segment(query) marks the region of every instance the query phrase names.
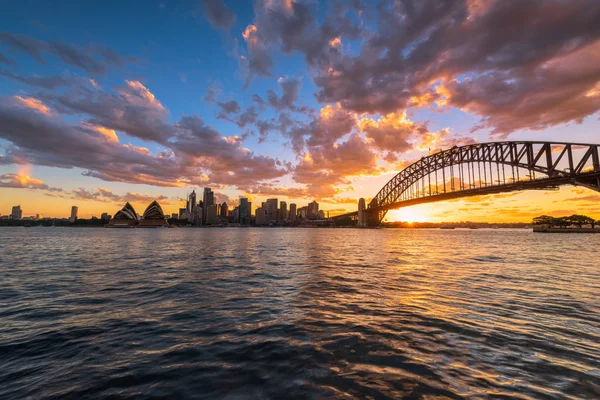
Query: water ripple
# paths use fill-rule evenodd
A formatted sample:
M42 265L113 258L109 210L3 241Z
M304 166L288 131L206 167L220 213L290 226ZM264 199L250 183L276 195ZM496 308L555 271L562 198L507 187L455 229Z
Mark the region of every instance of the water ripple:
M122 230L47 228L33 230L0 228L3 255L0 267L0 399L43 398L371 398L600 398L600 235L537 235L524 230L481 230L477 231L308 229Z

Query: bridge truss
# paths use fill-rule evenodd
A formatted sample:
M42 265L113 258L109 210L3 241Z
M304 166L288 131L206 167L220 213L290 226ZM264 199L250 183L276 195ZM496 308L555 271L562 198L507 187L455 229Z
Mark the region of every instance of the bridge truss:
M523 142L496 142L475 144L452 148L423 158L407 167L391 179L370 202L366 210L369 225L379 225L389 210L425 203L471 196L532 189L550 189L567 184L587 187L600 192L600 145L592 144L583 144L521 141ZM358 213L350 213L345 216L354 216Z

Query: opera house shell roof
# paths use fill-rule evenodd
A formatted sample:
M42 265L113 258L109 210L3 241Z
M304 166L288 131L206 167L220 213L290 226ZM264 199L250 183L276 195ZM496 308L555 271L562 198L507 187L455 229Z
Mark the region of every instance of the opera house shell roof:
M161 207L157 201L153 201L146 209L143 215L143 219L139 223L138 227L165 227L169 225L165 218L165 216Z
M138 216L135 210L128 201L124 207L115 214L114 219L117 220L133 220L137 221L138 220Z

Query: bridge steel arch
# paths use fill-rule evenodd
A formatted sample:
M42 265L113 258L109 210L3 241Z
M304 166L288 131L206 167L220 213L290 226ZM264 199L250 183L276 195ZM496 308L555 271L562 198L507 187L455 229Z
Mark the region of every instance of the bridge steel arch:
M379 225L389 210L419 204L470 196L533 189L548 189L567 184L586 187L600 192L600 144L564 143L525 141L513 141L472 144L453 148L424 157L402 170L385 185L370 202L366 210L369 225L374 226ZM345 214L350 217L358 213ZM438 179L442 177L442 185Z

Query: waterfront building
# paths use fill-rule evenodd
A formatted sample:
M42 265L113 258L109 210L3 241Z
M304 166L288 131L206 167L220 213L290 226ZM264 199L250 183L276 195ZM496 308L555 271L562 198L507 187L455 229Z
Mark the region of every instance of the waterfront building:
M281 201L280 203L279 220L286 220L288 219L287 210L287 205L286 201Z
M314 202L309 203L307 207L308 207L307 212L307 218L310 219L317 219L319 216L319 205L316 201L312 201Z
M194 215L192 217L192 223L197 226L199 226L203 224L203 207L199 206L197 206L194 211Z
M138 227L153 227L151 228L168 226L168 222L166 221L164 213L161 207L157 201L152 201L146 209L144 213L141 221L139 222Z
M109 227L121 227L125 228L134 227L139 223L139 218L135 210L128 201L124 207L115 214L113 218L109 222Z
M267 224L268 223L266 213L266 209L260 207L255 210L255 225L259 226L263 226Z
M251 203L250 203L248 198L240 198L239 211L239 219L236 219L236 223L238 220L241 225L247 225L250 223L251 213Z
M324 210L319 210L318 213L318 218L321 219L325 219L325 214Z
M185 208L180 208L179 211L179 218L177 218L181 220L185 219L188 219L187 209Z
M22 219L23 215L23 212L20 205L18 205L12 207L11 215L11 219L16 220L18 220Z
M206 210L206 219L204 222L205 225L211 225L216 224L217 220L217 210L218 206L215 204L211 204L213 205L205 206Z
M288 218L291 222L292 221L296 220L297 216L297 207L295 203L291 203L289 209L289 214Z
M178 214L176 213L172 213L171 218L174 219L178 219Z
M214 192L209 188L204 188L203 197L203 202L202 206L203 210L203 217L202 219L204 224L208 224L208 218L207 213L211 206L215 204L214 196Z
M35 220L39 220L38 221L43 219L43 215L41 214L37 214L36 213Z
M364 198L360 198L358 202L358 226L360 227L364 227L368 226L367 214L365 210L366 210L366 203Z
M196 207L197 207L195 190L193 190L191 194L188 197L188 199L186 203L186 209L188 217L188 222L193 222Z
M225 218L227 217L228 207L227 203L225 202L223 202L220 206L220 210L219 215L220 217Z
M308 208L307 206L303 206L298 209L298 214L297 214L300 219L307 219L308 212Z
M78 207L76 206L72 206L71 210L71 214L69 219L70 223L74 223L78 217Z
M272 221L276 221L277 217L278 203L278 199L276 198L272 198L274 199L267 199L266 204L266 215L267 223L271 222Z

